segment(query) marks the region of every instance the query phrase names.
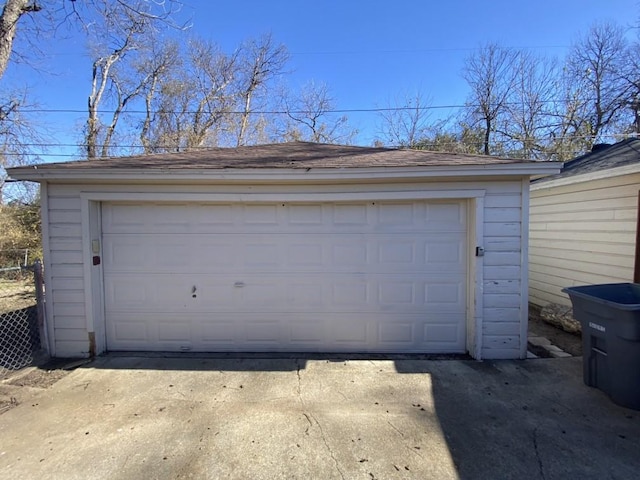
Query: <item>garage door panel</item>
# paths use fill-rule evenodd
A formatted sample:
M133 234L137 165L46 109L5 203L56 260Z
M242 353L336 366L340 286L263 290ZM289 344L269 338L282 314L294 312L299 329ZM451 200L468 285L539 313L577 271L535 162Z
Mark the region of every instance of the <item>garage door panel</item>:
M297 317L290 320L289 325L289 339L293 345L299 345L303 347L313 346L317 347L325 343L325 332L326 328L323 322L316 319L311 321Z
M465 286L463 282L457 281L451 281L443 280L443 281L426 284L424 288L424 299L425 305L430 306L432 310L439 306L446 308L450 307L461 308L465 305Z
M166 320L157 322L157 333L158 341L175 342L182 344L190 344L193 335L191 322L175 319L177 318L166 319Z
M352 227L356 227L358 231L362 231L370 222L369 218L372 214L371 204L367 203L350 203L348 204L334 204L330 208L329 206L332 225L339 231Z
M400 347L404 345L411 345L414 343L416 336L416 326L414 321L405 321L403 322L395 322L392 324L381 324L379 327L379 340L382 345Z
M386 229L392 226L396 227L415 228L417 222L416 215L416 208L419 208L422 204L401 202L378 202L376 207L377 219L377 225L383 227Z
M353 272L354 268L363 273L424 272L449 272L464 273L466 269L465 239L459 234L440 233L430 235L426 238L409 238L405 235L376 234L363 239L363 235L305 235L207 235L191 239L187 236L172 236L163 234L134 236L107 234L103 236L105 272L194 273L232 273L247 272L266 273L287 270L295 272Z
M449 323L445 323L448 317L442 316L437 319L437 323L425 323L423 327L423 336L426 340L429 350L442 352L445 351L456 352L461 352L460 346L464 339L465 330L461 325L454 323L454 318L449 318Z
M262 319L247 319L246 315L239 313L230 313L220 315L203 317L188 315L177 317L167 314L153 315L141 314L134 320L129 316L116 316L110 323L110 348L114 350L140 349L145 350L188 351L306 351L365 352L369 351L390 352L405 352L446 351L454 353L463 352L464 329L459 325L459 319L452 315L430 318L419 315L396 315L392 318L382 315L337 314L333 315L309 314L304 318L290 313L276 315L264 314Z
M110 327L111 338L114 344L124 341L132 343L147 343L152 341L147 326L147 322L143 320L135 319L130 316L128 316L126 321L119 321L116 319L108 323Z
M463 203L456 201L452 202L441 201L425 203L425 221L428 230L434 230L439 231L445 229L449 231L456 231L461 232L466 230L466 209Z
M343 274L323 276L308 274L234 276L177 274L169 275L154 275L132 274L105 277L105 311L110 312L143 312L156 308L160 310L177 314L187 312L213 313L218 312L293 312L320 311L337 313L342 312L392 312L405 313L418 312L433 313L465 310L465 283L453 274L431 276L408 273L404 275L393 274L385 275Z
M182 204L152 203L143 204L127 203L110 203L103 214L103 233L110 234L170 234L279 233L285 229L289 233L385 233L438 232L445 231L466 232L466 210L464 201L430 202L418 201L378 202L310 204L283 203L261 204Z
M467 245L466 240L466 204L462 201L417 201L302 204L104 204L103 209L103 243L106 329L109 350L229 351L343 351L394 352L465 351Z
M228 319L217 319L215 323L210 321L206 321L200 322L198 333L198 338L200 338L203 345L211 345L217 348L221 345L234 343L240 340L238 337L239 332L237 322L232 318Z

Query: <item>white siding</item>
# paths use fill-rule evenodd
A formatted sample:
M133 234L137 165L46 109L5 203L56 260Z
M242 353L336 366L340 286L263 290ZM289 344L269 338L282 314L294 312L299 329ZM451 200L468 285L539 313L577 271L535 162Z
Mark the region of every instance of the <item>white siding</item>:
M48 232L49 252L47 266L51 285L47 285L47 306L49 318L53 320L54 327L55 355L61 357L88 356L89 346L85 312L81 225L81 206L78 188L58 185L49 185L47 189L49 226Z
M408 183L383 185L375 184L305 186L299 185L278 186L254 185L250 191L254 193L289 193L442 190L485 190L484 209L484 284L477 290L483 293L482 358L518 358L521 354L522 343L527 341L519 336L527 316L522 307L521 223L522 181L517 178L509 181L475 181L439 182L414 184ZM164 185L160 186L148 185L125 186L121 185L76 185L48 184L48 193L50 226L49 231L50 252L47 263L50 270L49 317L53 319L56 356L87 356L89 351L88 335L85 314L80 191L121 192L162 192L185 193L245 192L248 188L236 185L196 186ZM470 244L471 257L476 245Z
M542 306L553 303L571 306L570 299L560 291L565 287L588 284L626 282L633 281L638 195L640 188L640 173L603 179L531 191L530 216L529 294L531 303Z
M484 239L485 255L484 260L483 313L483 358L519 358L521 345L520 328L522 319L525 314L521 311L521 201L520 182L489 189L485 201L485 216Z

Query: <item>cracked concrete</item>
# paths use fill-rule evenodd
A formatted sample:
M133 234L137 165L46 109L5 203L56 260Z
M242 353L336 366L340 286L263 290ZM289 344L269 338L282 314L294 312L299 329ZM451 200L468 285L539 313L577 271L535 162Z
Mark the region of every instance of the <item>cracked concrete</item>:
M541 460L539 449L537 435L538 429L537 425L534 429L532 434L533 440L534 449L537 461L538 461L539 473L542 480L546 480L542 459Z
M335 455L331 447L328 442L321 424L318 420L314 415L310 415L313 419L320 430L320 434L323 442L330 456L334 462L336 469L340 475L342 479L346 478Z
M391 360L235 359L106 357L79 368L46 390L37 392L0 416L0 478L79 479L109 478L114 480L135 478L172 479L200 478L277 479L425 479L526 478L546 480L556 478L636 478L640 465L640 414L614 405L598 390L582 385L581 358L483 362L448 360L437 361L402 359Z

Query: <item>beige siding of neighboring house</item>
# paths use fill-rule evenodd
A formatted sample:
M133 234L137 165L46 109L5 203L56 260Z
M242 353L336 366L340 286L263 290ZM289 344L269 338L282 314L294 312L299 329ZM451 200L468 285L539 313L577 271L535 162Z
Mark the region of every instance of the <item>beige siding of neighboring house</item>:
M542 306L552 303L570 306L570 300L561 290L565 287L589 284L628 282L633 281L637 217L638 194L640 189L640 173L637 173L549 188L535 189L535 183L531 191L530 210L529 289L531 303Z
M523 320L526 316L526 303L522 297L522 286L526 279L526 271L522 264L522 201L522 180L505 181L465 182L447 182L411 184L328 186L256 186L252 191L291 192L337 191L376 191L425 190L485 190L484 205L484 263L483 282L477 291L482 292L483 317L482 330L482 358L519 358L523 351ZM45 263L49 285L47 313L55 355L61 357L85 357L89 355L89 330L85 305L81 192L96 191L107 192L173 192L204 193L211 192L211 187L204 186L104 185L54 184L49 183L43 191L49 224L45 231ZM233 192L242 187L232 186L215 186L218 192ZM469 244L470 256L475 249L475 245Z

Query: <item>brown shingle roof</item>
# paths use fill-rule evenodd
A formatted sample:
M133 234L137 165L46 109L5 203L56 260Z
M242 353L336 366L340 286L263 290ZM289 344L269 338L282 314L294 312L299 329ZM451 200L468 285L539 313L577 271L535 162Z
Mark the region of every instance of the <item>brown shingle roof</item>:
M271 168L359 168L376 167L494 165L520 163L535 163L531 161L475 155L373 147L365 147L299 142L284 143L230 148L217 148L177 153L168 153L122 157L115 157L69 162L41 164L36 166L38 170L90 169L94 168L107 169L222 169Z
M536 180L535 183L541 183L555 180L562 178L601 171L634 164L640 163L640 139L634 138L629 138L595 151L590 152L571 160L565 162L560 173Z

